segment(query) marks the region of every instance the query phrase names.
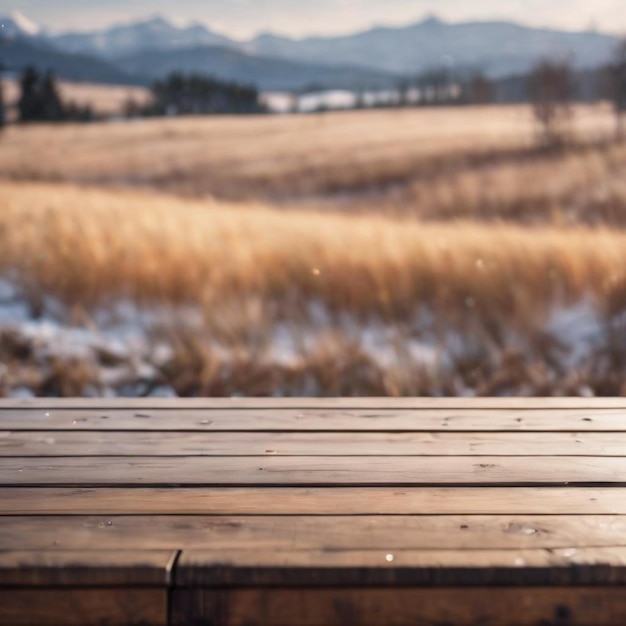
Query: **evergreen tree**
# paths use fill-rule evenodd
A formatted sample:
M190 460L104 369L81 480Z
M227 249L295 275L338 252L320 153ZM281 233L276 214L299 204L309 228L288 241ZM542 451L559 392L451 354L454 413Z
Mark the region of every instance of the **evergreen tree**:
M40 75L34 67L30 66L24 70L20 81L21 95L18 103L19 117L20 122L29 122L41 119Z
M42 76L34 67L27 67L23 73L20 81L21 89L21 96L18 103L19 117L20 122L24 123L41 121L58 122L68 119L87 120L92 116L84 110L71 106L65 107L61 99L54 74L50 71Z
M253 87L233 82L222 81L196 74L187 75L176 72L165 79L157 82L153 85L154 105L154 114L174 115L240 113L256 113L261 111L258 91Z
M41 119L47 121L61 121L65 118L63 105L58 91L54 74L50 71L46 73L41 82L40 95Z
M4 127L6 123L6 108L4 100L3 85L0 74L0 130Z

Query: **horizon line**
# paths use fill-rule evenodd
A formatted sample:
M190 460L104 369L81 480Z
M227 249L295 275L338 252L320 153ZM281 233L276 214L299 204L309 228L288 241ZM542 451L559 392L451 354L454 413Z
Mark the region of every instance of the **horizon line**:
M446 19L432 12L425 13L422 17L399 23L373 23L368 27L333 33L312 33L300 35L292 35L282 32L269 29L261 29L246 37L239 37L219 29L202 19L194 18L187 20L177 20L160 13L149 13L144 16L122 21L114 20L105 25L92 28L78 29L68 29L50 28L34 20L22 11L16 10L3 14L8 17L18 14L40 27L40 34L56 36L63 35L85 35L155 21L161 21L180 29L189 28L195 26L202 26L215 34L232 40L239 43L244 43L262 36L273 36L298 41L309 39L330 39L355 36L375 30L401 30L429 22L434 21L451 26L458 26L474 24L508 24L530 29L583 34L594 34L619 37L621 33L608 31L591 25L586 28L570 28L544 24L536 24L512 18L501 17L489 18L473 18L465 20L452 20Z

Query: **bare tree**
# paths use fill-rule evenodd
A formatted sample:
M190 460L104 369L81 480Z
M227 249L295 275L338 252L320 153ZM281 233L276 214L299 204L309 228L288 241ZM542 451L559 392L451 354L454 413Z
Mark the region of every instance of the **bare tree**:
M544 61L535 67L530 77L529 88L534 117L539 124L541 140L546 146L554 146L561 145L566 142L573 110L572 105L575 90L573 77L571 69L567 62Z
M495 91L493 83L485 76L481 74L476 74L469 82L464 85L464 99L470 104L475 104L479 105L490 104L495 101Z
M426 95L427 103L437 105L448 104L450 100L451 82L451 78L447 68L437 67L426 72L422 77L421 82Z
M616 120L616 136L619 141L624 140L624 118L626 115L626 38L621 40L616 49L614 58L609 68L610 95L613 102Z
M397 83L397 90L398 96L397 101L397 105L401 107L405 107L409 104L409 100L410 84L409 80L405 78L401 78Z

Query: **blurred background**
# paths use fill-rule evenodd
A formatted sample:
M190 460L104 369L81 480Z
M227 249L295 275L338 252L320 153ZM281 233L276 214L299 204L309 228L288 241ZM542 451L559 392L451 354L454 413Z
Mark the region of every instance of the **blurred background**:
M275 0L158 1L0 0L0 396L388 396L626 395L626 39L626 6L614 0L546 4L542 1L319 0L312 4Z

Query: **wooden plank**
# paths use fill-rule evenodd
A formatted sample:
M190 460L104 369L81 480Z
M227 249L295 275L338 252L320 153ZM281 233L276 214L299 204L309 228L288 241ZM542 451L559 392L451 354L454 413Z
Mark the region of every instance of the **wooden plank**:
M9 626L119 626L166 626L168 622L168 589L125 587L122 588L110 588L56 589L52 588L0 589L0 623Z
M446 398L420 397L394 398L359 397L351 398L248 398L233 397L225 398L100 398L96 402L100 409L159 409L168 408L181 409L185 408L204 409L208 408L231 409L372 409L423 409L427 408L446 409L570 409L596 409L609 408L626 409L626 398L582 398L564 397L526 398L522 397ZM93 409L94 400L86 398L43 398L39 399L25 398L0 399L0 410L13 409Z
M70 485L102 486L127 485L162 486L167 485L275 485L305 485L318 486L341 485L421 485L502 484L522 486L548 484L626 484L626 458L598 457L369 457L358 460L353 457L266 457L85 457L33 459L29 458L0 458L0 484L6 486Z
M527 515L477 516L458 515L434 516L173 516L14 516L0 517L0 550L59 550L63 551L92 550L96 546L101 550L175 550L200 549L229 551L234 550L376 550L388 553L398 549L411 550L436 549L519 549L608 547L626 545L626 516L532 516Z
M0 552L0 586L15 586L19 587L36 586L72 586L76 587L89 586L166 586L170 583L173 564L177 553L173 551L125 551L121 552L88 550L79 552L40 551L16 551Z
M179 514L212 515L345 515L380 514L396 515L505 514L565 514L572 515L595 514L626 514L626 498L622 488L585 487L497 488L464 487L382 488L335 487L329 488L79 488L13 488L0 488L0 515L126 515L130 514L157 515Z
M366 550L358 551L297 551L287 552L265 551L184 551L177 564L175 585L188 587L244 586L323 586L503 586L626 585L626 547L605 548L545 550L469 550L465 551L435 550L399 550L389 553Z
M261 588L214 591L190 589L174 589L172 600L173 626L187 626L191 624L217 624L228 626L426 626L440 625L471 626L503 625L512 626L562 626L569 625L618 626L626 623L626 594L623 587L574 588L453 588L339 589L327 588L276 589L271 591Z
M549 432L475 433L349 433L335 432L257 433L243 432L231 433L219 432L197 433L130 432L0 431L0 457L135 456L404 456L609 456L624 457L626 452L626 433L555 433Z
M182 432L251 431L279 432L283 431L428 432L478 431L483 432L516 431L557 432L626 432L626 408L588 409L443 409L439 408L393 409L372 408L364 409L218 409L107 409L91 404L91 408L77 409L4 410L0 412L0 428L5 431L54 431L58 430L81 431L172 431Z

